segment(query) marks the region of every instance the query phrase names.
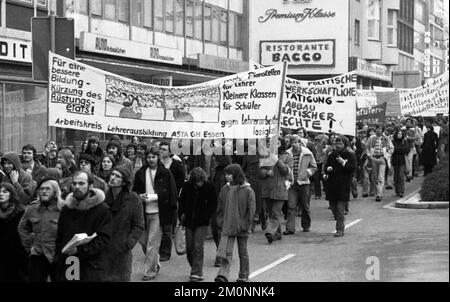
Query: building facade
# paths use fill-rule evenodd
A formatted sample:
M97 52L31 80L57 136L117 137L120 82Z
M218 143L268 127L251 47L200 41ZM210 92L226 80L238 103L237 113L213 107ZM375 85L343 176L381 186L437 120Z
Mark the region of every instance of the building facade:
M58 144L72 145L85 139L88 133L67 129L52 129L46 132L47 110L47 81L33 81L31 63L31 30L30 21L33 16L47 16L50 11L58 12L59 16L74 19L75 51L75 59L80 62L142 82L160 85L182 86L203 82L235 73L248 70L247 53L242 45L249 35L245 25L247 17L244 12L244 3L240 0L54 0L1 0L0 46L9 48L8 55L0 56L0 111L3 117L0 126L0 151L18 150L26 143L33 143L38 150L42 150L46 141L50 137L56 140ZM108 139L110 135L100 134L101 139Z

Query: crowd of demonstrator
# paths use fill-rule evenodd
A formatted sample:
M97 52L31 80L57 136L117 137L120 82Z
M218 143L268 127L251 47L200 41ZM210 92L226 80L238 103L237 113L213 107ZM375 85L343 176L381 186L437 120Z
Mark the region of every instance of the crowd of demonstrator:
M405 192L405 182L417 177L423 165L424 176L430 173L441 156L448 152L448 119L440 117L439 121L408 118L401 121L371 128L359 124L356 137L342 136L334 133L322 134L309 133L304 129L280 133L274 149L269 142L263 147L245 143L244 154L236 153L238 141L223 141L218 144L224 152L219 155L194 155L172 154L169 141L157 140L146 143L136 137L125 147L117 136L113 136L103 151L96 135L89 136L78 153L69 148L58 148L54 142L47 142L43 154L38 155L34 146L27 144L18 153L8 152L0 155L0 281L69 281L67 258L73 255L79 259L81 281L129 281L132 274L133 248L139 243L145 256L143 281L155 279L161 268L161 262L171 260L173 228L179 223L186 228L187 259L191 267L189 281L203 281L204 240L212 237L217 249L214 266L219 267L215 281L228 282L234 243L237 242L240 264L238 281L249 281L250 266L247 245L248 236L260 225L269 244L296 232L296 220L299 215L302 232L309 232L311 227L310 202L312 196L321 200L323 191L336 221L336 237L344 236L344 222L350 196L358 197L358 184L362 186L362 198L373 196L375 201L381 201L385 190L395 189L395 194L401 197ZM75 234L97 235L88 243L62 251Z

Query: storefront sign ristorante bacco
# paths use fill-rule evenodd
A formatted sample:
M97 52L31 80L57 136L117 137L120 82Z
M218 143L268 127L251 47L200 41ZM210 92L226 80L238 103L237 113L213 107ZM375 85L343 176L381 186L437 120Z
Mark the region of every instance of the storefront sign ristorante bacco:
M258 17L258 22L263 23L272 20L285 20L292 19L298 22L302 22L307 19L324 18L332 18L336 16L336 12L331 11L327 11L320 8L305 8L300 12L292 12L290 11L286 13L280 13L277 9L271 8L272 9L267 9L264 15Z
M335 39L329 39L325 40L301 40L279 41L260 41L261 64L267 66L277 64L285 60L289 65L302 66L306 67L311 66L317 67L320 66L327 66L331 67L335 66Z

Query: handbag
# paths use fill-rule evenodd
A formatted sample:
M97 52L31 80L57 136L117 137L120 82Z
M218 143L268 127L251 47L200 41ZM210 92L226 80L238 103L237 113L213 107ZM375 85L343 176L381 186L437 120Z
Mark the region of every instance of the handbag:
M180 224L176 227L174 238L174 242L175 250L178 255L184 255L186 252L186 242L185 231L185 227Z

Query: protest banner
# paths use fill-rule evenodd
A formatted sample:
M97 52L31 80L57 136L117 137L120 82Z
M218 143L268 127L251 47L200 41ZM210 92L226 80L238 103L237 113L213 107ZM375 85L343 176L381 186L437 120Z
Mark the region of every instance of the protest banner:
M401 113L404 116L435 116L440 113L448 115L449 107L448 84L449 86L449 73L447 72L436 78L424 85L414 89L397 89L399 94Z
M378 124L382 126L385 122L386 118L386 113L387 103L385 102L382 104L378 105L367 108L362 108L357 110L357 122L361 122L363 125L374 126Z
M377 96L376 91L372 90L362 90L358 89L357 91L356 89L357 108L365 108L375 106L377 105Z
M50 53L49 58L49 126L118 134L157 137L209 139L226 138L257 138L270 137L276 134L279 126L279 107L287 63L237 74L192 86L172 87L157 86L132 80Z
M296 129L303 127L308 131L323 133L333 132L344 135L355 135L356 119L356 92L357 76L355 72L351 72L336 77L313 81L302 81L286 78L281 113L281 126L287 128Z

